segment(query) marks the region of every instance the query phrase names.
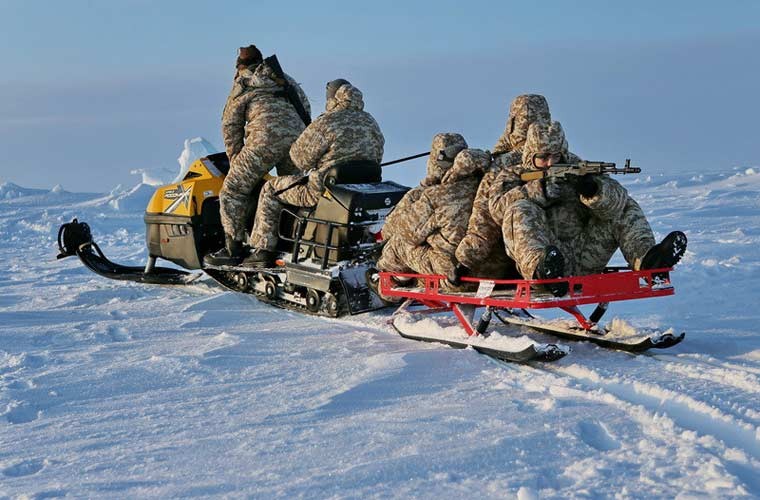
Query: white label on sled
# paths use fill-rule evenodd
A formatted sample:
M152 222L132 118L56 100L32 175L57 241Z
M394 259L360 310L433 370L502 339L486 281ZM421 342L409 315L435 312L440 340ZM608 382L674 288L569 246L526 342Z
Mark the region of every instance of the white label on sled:
M490 296L495 286L495 282L488 280L484 280L479 283L478 289L475 295L476 298L482 298Z

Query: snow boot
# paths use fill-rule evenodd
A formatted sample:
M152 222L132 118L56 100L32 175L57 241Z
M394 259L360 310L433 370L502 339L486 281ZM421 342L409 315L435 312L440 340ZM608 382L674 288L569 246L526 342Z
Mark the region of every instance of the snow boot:
M247 268L271 268L275 266L275 261L277 256L276 252L265 249L251 249L250 254L242 261L241 266Z
M246 256L246 252L242 241L232 239L230 236L225 236L225 246L216 252L206 255L203 260L205 265L212 266L236 266L240 264Z
M659 243L650 248L641 260L639 266L639 270L663 268L670 268L680 261L686 250L687 244L687 237L682 231L674 231L670 233Z
M367 270L365 274L365 278L368 288L374 293L380 297L380 278L377 269L372 268Z
M380 281L379 270L371 268L365 272L365 277L368 288L382 300L386 305L397 305L404 299L400 297L392 297L381 294L380 289ZM407 281L403 283L399 283L395 278L391 278L393 282L403 287L412 280Z
M460 286L462 283L461 278L470 274L470 269L459 262L454 268L450 276L447 277L447 281L453 286Z
M565 260L562 254L556 246L551 245L546 247L544 256L542 260L535 271L535 275L537 279L554 279L564 277ZM568 291L568 282L551 283L543 286L556 297L563 297Z

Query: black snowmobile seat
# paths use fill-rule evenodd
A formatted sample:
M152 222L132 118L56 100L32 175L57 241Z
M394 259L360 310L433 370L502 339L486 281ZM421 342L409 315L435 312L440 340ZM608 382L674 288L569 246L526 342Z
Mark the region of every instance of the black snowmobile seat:
M325 186L332 186L340 184L362 184L379 183L382 179L382 169L379 163L373 161L363 160L357 160L355 161L350 161L335 165L326 172L324 179Z

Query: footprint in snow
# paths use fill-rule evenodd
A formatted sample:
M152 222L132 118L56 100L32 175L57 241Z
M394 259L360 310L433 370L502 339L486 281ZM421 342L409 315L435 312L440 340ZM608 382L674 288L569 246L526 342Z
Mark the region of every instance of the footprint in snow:
M16 380L13 380L8 383L7 388L13 390L27 390L35 387L31 381L20 379Z
M12 424L21 424L31 422L39 418L41 412L38 408L27 403L23 403L10 409L5 415L8 422Z
M600 451L610 451L620 448L620 443L609 431L603 424L597 421L581 421L578 426L579 437L589 446Z
M122 342L127 341L132 339L126 328L120 327L116 327L112 326L108 328L108 334L111 339L116 342Z
M47 463L47 460L43 459L35 459L21 462L8 467L2 470L3 475L10 477L21 477L35 474L41 471Z

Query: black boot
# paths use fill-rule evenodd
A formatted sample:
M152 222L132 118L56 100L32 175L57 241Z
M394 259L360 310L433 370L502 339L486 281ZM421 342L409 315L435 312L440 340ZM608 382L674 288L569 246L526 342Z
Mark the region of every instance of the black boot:
M643 270L647 269L670 268L680 261L686 250L687 244L687 237L683 232L675 231L669 234L659 243L649 249L642 259L640 264L639 269Z
M242 262L246 255L245 247L241 241L232 239L230 236L225 236L226 243L224 247L216 252L209 254L204 257L204 264L210 266L237 266Z
M247 268L271 268L275 266L275 261L277 256L276 252L264 249L251 249L249 255L242 261L241 266Z
M546 247L544 256L542 260L539 264L534 274L537 279L554 279L564 277L565 269L565 263L563 255L556 246L551 245ZM551 283L543 286L556 297L563 297L568 291L568 282Z
M377 295L380 296L380 290L379 292L380 282L380 278L378 272L378 270L374 268L369 268L365 273L365 278L368 288Z
M448 282L454 286L458 286L462 284L461 277L469 275L470 271L464 264L458 263L453 270L450 276L447 277Z
M393 297L383 296L380 292L380 280L379 271L374 268L370 268L365 272L365 277L368 288L376 295L387 305L396 305L405 299L401 297ZM390 278L394 285L407 286L412 280L410 279L402 283L399 283L396 278Z

